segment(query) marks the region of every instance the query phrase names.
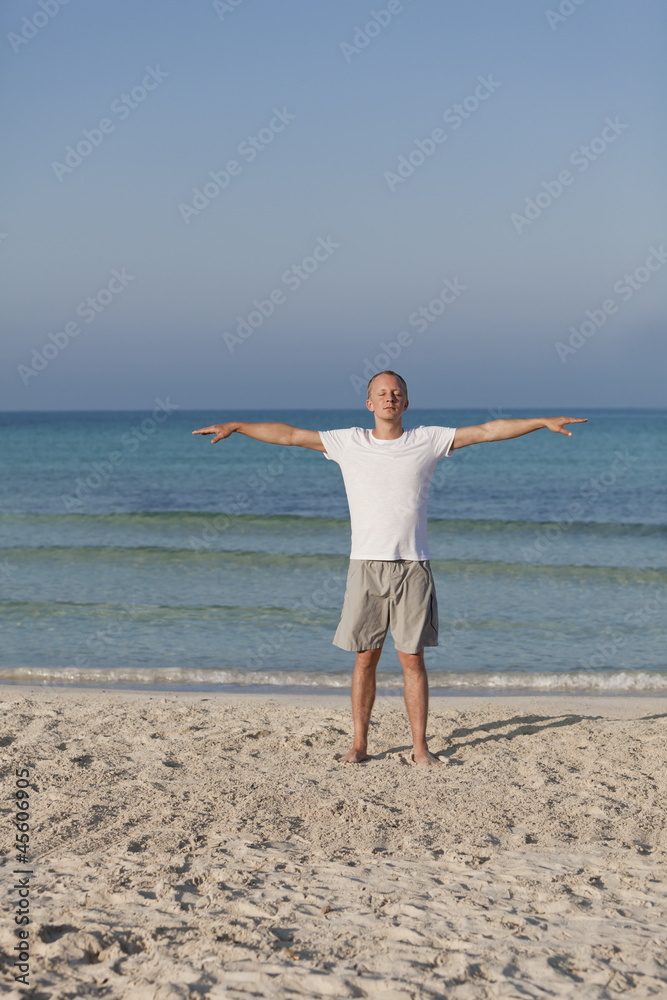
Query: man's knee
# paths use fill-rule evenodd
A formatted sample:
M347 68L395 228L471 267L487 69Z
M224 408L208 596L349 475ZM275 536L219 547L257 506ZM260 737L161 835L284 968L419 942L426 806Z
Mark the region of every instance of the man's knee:
M358 651L356 653L356 663L362 667L371 667L375 665L381 653L382 649L381 647L371 649Z
M423 671L425 668L423 648L417 653L410 653L400 652L400 658L404 671L413 672Z

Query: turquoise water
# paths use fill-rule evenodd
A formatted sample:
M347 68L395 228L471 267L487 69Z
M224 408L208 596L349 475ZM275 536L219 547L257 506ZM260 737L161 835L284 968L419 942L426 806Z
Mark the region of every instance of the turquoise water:
M344 594L350 538L346 499L339 467L316 452L270 446L237 435L216 445L190 432L223 416L176 410L158 422L148 413L0 413L0 624L1 628L0 681L97 683L106 685L241 686L257 690L347 688L354 656L331 645ZM463 449L437 466L429 502L429 538L440 609L440 647L425 651L433 691L518 691L667 692L667 562L665 500L665 411L592 411L569 439L543 430L520 439ZM318 429L370 424L367 412L355 411L255 411L232 415L245 420L277 420ZM484 411L411 411L404 425L437 424L460 426L491 419ZM400 691L403 676L389 635L377 675L382 688ZM503 416L534 415L519 410Z

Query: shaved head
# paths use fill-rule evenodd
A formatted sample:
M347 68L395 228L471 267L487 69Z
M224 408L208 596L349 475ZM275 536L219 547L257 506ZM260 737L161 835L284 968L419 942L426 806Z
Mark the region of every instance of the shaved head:
M369 381L367 389L367 399L371 398L372 387L374 382L379 376L384 375L392 376L398 380L404 393L406 398L408 394L407 385L402 376L391 370L383 370L383 371L376 373Z

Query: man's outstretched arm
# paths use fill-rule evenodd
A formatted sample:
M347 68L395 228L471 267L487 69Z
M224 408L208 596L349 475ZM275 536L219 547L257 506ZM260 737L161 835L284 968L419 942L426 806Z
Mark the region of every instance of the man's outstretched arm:
M299 428L283 423L257 423L233 421L228 423L213 425L193 431L192 434L215 435L210 442L214 444L236 432L267 443L289 446L298 446L324 452L325 450L318 431Z
M586 422L588 418L578 418L558 417L556 418L500 419L476 425L456 429L452 450L478 443L506 440L522 436L535 430L545 427L554 432L572 436L571 431L565 429L565 425L578 422Z

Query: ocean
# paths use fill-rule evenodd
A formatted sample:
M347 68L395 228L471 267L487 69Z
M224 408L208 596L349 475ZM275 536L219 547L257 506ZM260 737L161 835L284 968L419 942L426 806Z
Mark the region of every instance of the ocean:
M350 542L348 508L339 466L313 451L262 444L237 434L215 445L191 430L225 419L284 422L315 429L374 425L366 410L187 412L163 400L150 412L0 413L0 682L198 690L339 691L349 688L354 655L332 645L344 594ZM667 546L665 435L667 410L577 410L569 415L589 417L569 438L542 429L517 440L465 447L437 465L429 499L429 540L440 613L440 645L425 654L433 694L584 692L590 694L667 693ZM408 410L403 426L477 424L495 416L481 410ZM378 690L401 694L403 673L389 632L378 668ZM536 411L517 410L501 416L536 416Z

